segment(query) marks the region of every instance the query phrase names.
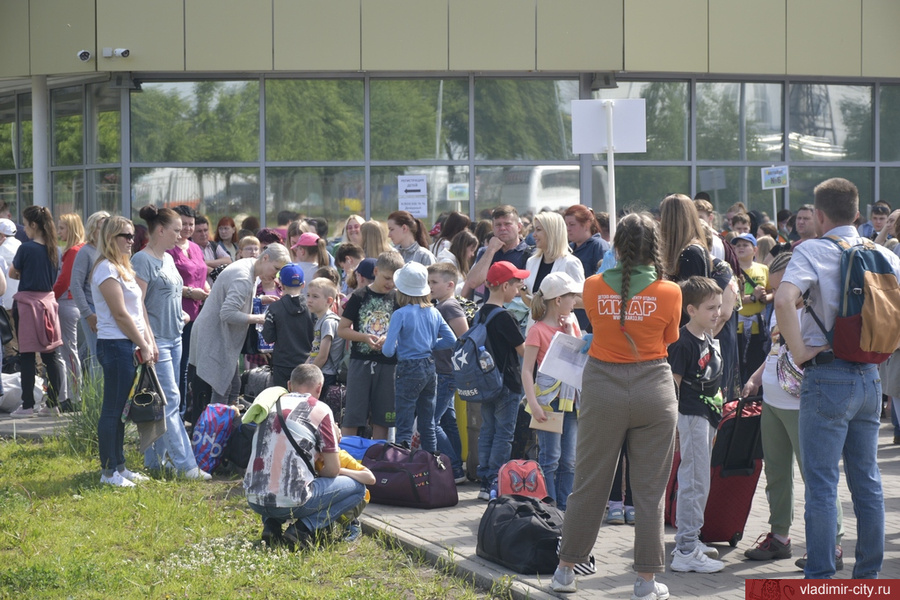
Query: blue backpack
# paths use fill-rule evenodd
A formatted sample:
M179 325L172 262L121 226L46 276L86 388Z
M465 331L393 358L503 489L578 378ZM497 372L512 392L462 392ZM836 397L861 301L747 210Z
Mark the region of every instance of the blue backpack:
M192 436L192 442L193 452L200 469L207 472L212 472L218 467L224 457L225 448L230 437L241 421L238 412L233 408L224 404L214 403L206 407L194 426Z
M486 318L480 310L474 319L474 325L458 339L453 349L452 360L454 384L461 399L470 402L481 402L492 401L498 397L503 387L503 374L497 366L490 349L487 337L487 324L505 309L496 308Z

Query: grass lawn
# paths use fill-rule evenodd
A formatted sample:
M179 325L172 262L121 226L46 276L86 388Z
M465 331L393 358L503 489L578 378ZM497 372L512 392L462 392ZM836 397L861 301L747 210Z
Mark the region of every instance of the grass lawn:
M352 545L337 541L297 553L267 548L259 543L260 519L247 507L239 478L199 482L162 477L127 490L99 484L98 459L78 452L65 436L40 443L0 441L0 598L83 598L114 599L137 598L292 598L390 600L421 598L471 599L488 597L457 578L453 578L391 547L389 540L364 536ZM131 446L127 464L136 471L143 462Z

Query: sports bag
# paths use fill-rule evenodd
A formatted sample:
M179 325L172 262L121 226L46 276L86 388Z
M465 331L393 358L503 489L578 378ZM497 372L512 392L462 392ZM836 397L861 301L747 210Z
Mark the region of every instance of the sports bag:
M251 456L253 444L253 438L259 426L255 423L240 423L237 428L228 439L224 451L223 458L229 463L241 469L246 469Z
M877 364L884 362L900 346L900 284L889 261L876 247L872 241L863 239L861 243L852 246L839 236L826 236L841 249L840 275L841 279L841 292L837 317L832 331L828 332L808 303L806 309L826 336L837 358L851 362Z
M373 445L386 443L382 440L375 440L358 436L342 436L339 444L340 448L350 454L355 460L362 461L366 451Z
M241 379L241 394L247 402L253 402L257 395L264 390L273 386L273 375L271 366L267 365L263 365L243 372L240 377Z
M371 446L365 453L361 463L373 472L376 480L374 485L369 486L372 503L427 509L454 506L458 503L458 495L449 458L443 454L437 456L424 450L410 450L394 444L386 443Z
M487 324L504 309L495 309L485 318L483 311L475 317L475 324L457 340L454 346L451 361L453 368L454 384L461 399L470 402L482 402L494 400L501 392L503 385L503 374L497 367L487 339Z
M517 495L504 495L490 501L481 519L478 530L476 552L478 556L522 574L553 574L558 563L557 547L562 530L564 512L534 498Z
M509 495L515 495L526 496L541 500L548 497L546 482L540 465L535 460L510 460L499 468L498 475L498 495L502 496Z
M210 473L218 467L222 460L224 451L229 438L235 430L240 419L237 410L225 404L215 403L207 406L194 426L192 436L192 442L193 452L200 469Z

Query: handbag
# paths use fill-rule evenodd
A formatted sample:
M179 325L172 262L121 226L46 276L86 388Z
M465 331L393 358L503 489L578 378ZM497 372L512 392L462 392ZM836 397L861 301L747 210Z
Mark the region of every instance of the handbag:
M365 453L361 463L375 474L376 483L369 487L372 503L427 509L454 506L458 503L458 495L449 458L443 454L438 456L424 450L410 450L404 447L389 443L371 446Z
M154 366L148 363L138 365L133 386L122 415L123 421L127 418L136 423L142 423L163 420L166 403L165 396L161 389Z
M5 345L9 343L13 340L13 330L9 314L5 307L0 306L0 344Z
M552 574L559 561L557 550L562 531L563 513L558 509L531 497L516 495L503 495L490 502L482 517L478 529L476 555L522 574Z

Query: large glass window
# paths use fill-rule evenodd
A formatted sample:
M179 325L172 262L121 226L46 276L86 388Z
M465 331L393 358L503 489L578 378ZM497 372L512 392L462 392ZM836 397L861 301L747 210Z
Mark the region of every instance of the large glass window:
M268 225L276 223L278 213L285 210L311 217L323 217L328 221L331 234L335 235L339 233L344 220L352 214L365 215L365 184L364 169L360 167L308 167L306 168L271 168L267 170L266 181L266 216Z
M790 209L795 212L798 207L804 204L814 204L813 188L817 185L828 178L839 177L844 178L854 183L859 190L860 204L864 205L874 201L874 169L862 167L847 167L836 166L832 167L792 167L790 173Z
M578 80L528 79L498 79L476 78L475 83L475 145L476 159L493 160L573 160L571 138L571 100L578 98Z
M468 79L441 79L392 80L372 79L370 89L371 157L375 160L418 160L427 159L458 160L468 158L469 132L469 104Z
M19 143L19 159L18 168L31 168L33 163L32 112L31 93L18 95ZM22 206L27 206L27 204L22 204Z
M100 210L104 210L112 214L121 214L122 208L122 193L120 180L121 176L121 169L115 168L88 170L87 179L89 183L87 190L87 204L83 214L88 215ZM137 218L136 211L132 216Z
M16 169L17 165L16 154L17 126L15 104L15 95L0 97L0 170Z
M754 166L748 167L699 167L697 173L697 190L706 192L710 195L713 206L720 215L724 215L737 198L743 198L748 210L757 210L768 213L774 220L773 209L773 190L762 190L761 168ZM774 194L775 205L779 210L783 205L784 189L777 189Z
M193 168L132 168L132 214L137 215L141 207L149 205L172 207L184 204L190 206L214 223L224 216L231 216L239 224L247 215L259 216L259 168L236 168L232 169L197 167Z
M143 83L142 91L131 93L131 138L132 160L136 162L246 162L259 160L259 81L202 81L185 83Z
M783 142L782 111L782 85L776 84L720 82L699 82L696 87L697 93L697 158L701 160L767 160L780 161L782 157Z
M419 217L429 230L440 213L456 210L468 214L468 167L422 166L410 166L408 167L373 167L371 171L371 218L385 222L389 214L399 209L398 186L397 177L401 175L417 175L426 177L427 205L427 216Z
M648 210L659 207L659 203L666 196L673 193L682 193L689 194L690 188L690 168L684 167L617 166L615 174L616 178L616 197L617 213L623 210Z
M266 161L340 161L364 159L364 85L362 80L309 79L305 80L270 80L265 83L266 105Z
M121 101L120 90L110 88L107 83L88 85L88 123L87 132L88 164L120 163L121 113Z
M53 213L59 215L73 212L84 215L84 176L82 170L73 170L71 171L56 171L52 173L53 201Z
M6 204L13 216L18 215L17 206L17 178L15 174L9 174L5 175L0 175L0 201Z
M642 154L630 154L626 157L631 160L685 160L689 159L690 108L689 87L688 82L619 82L618 88L595 91L593 97L597 99L645 99L647 143L647 152Z
M81 86L75 86L52 90L50 95L52 126L52 140L51 144L52 164L56 166L66 166L83 164L83 90Z
M880 89L880 157L881 161L900 161L900 121L900 85L882 85ZM884 189L884 177L882 177L882 188ZM887 189L899 189L895 186Z
M791 160L810 161L832 161L849 160L868 161L873 159L873 86L863 86L813 84L790 84L789 96L790 120L789 144Z

